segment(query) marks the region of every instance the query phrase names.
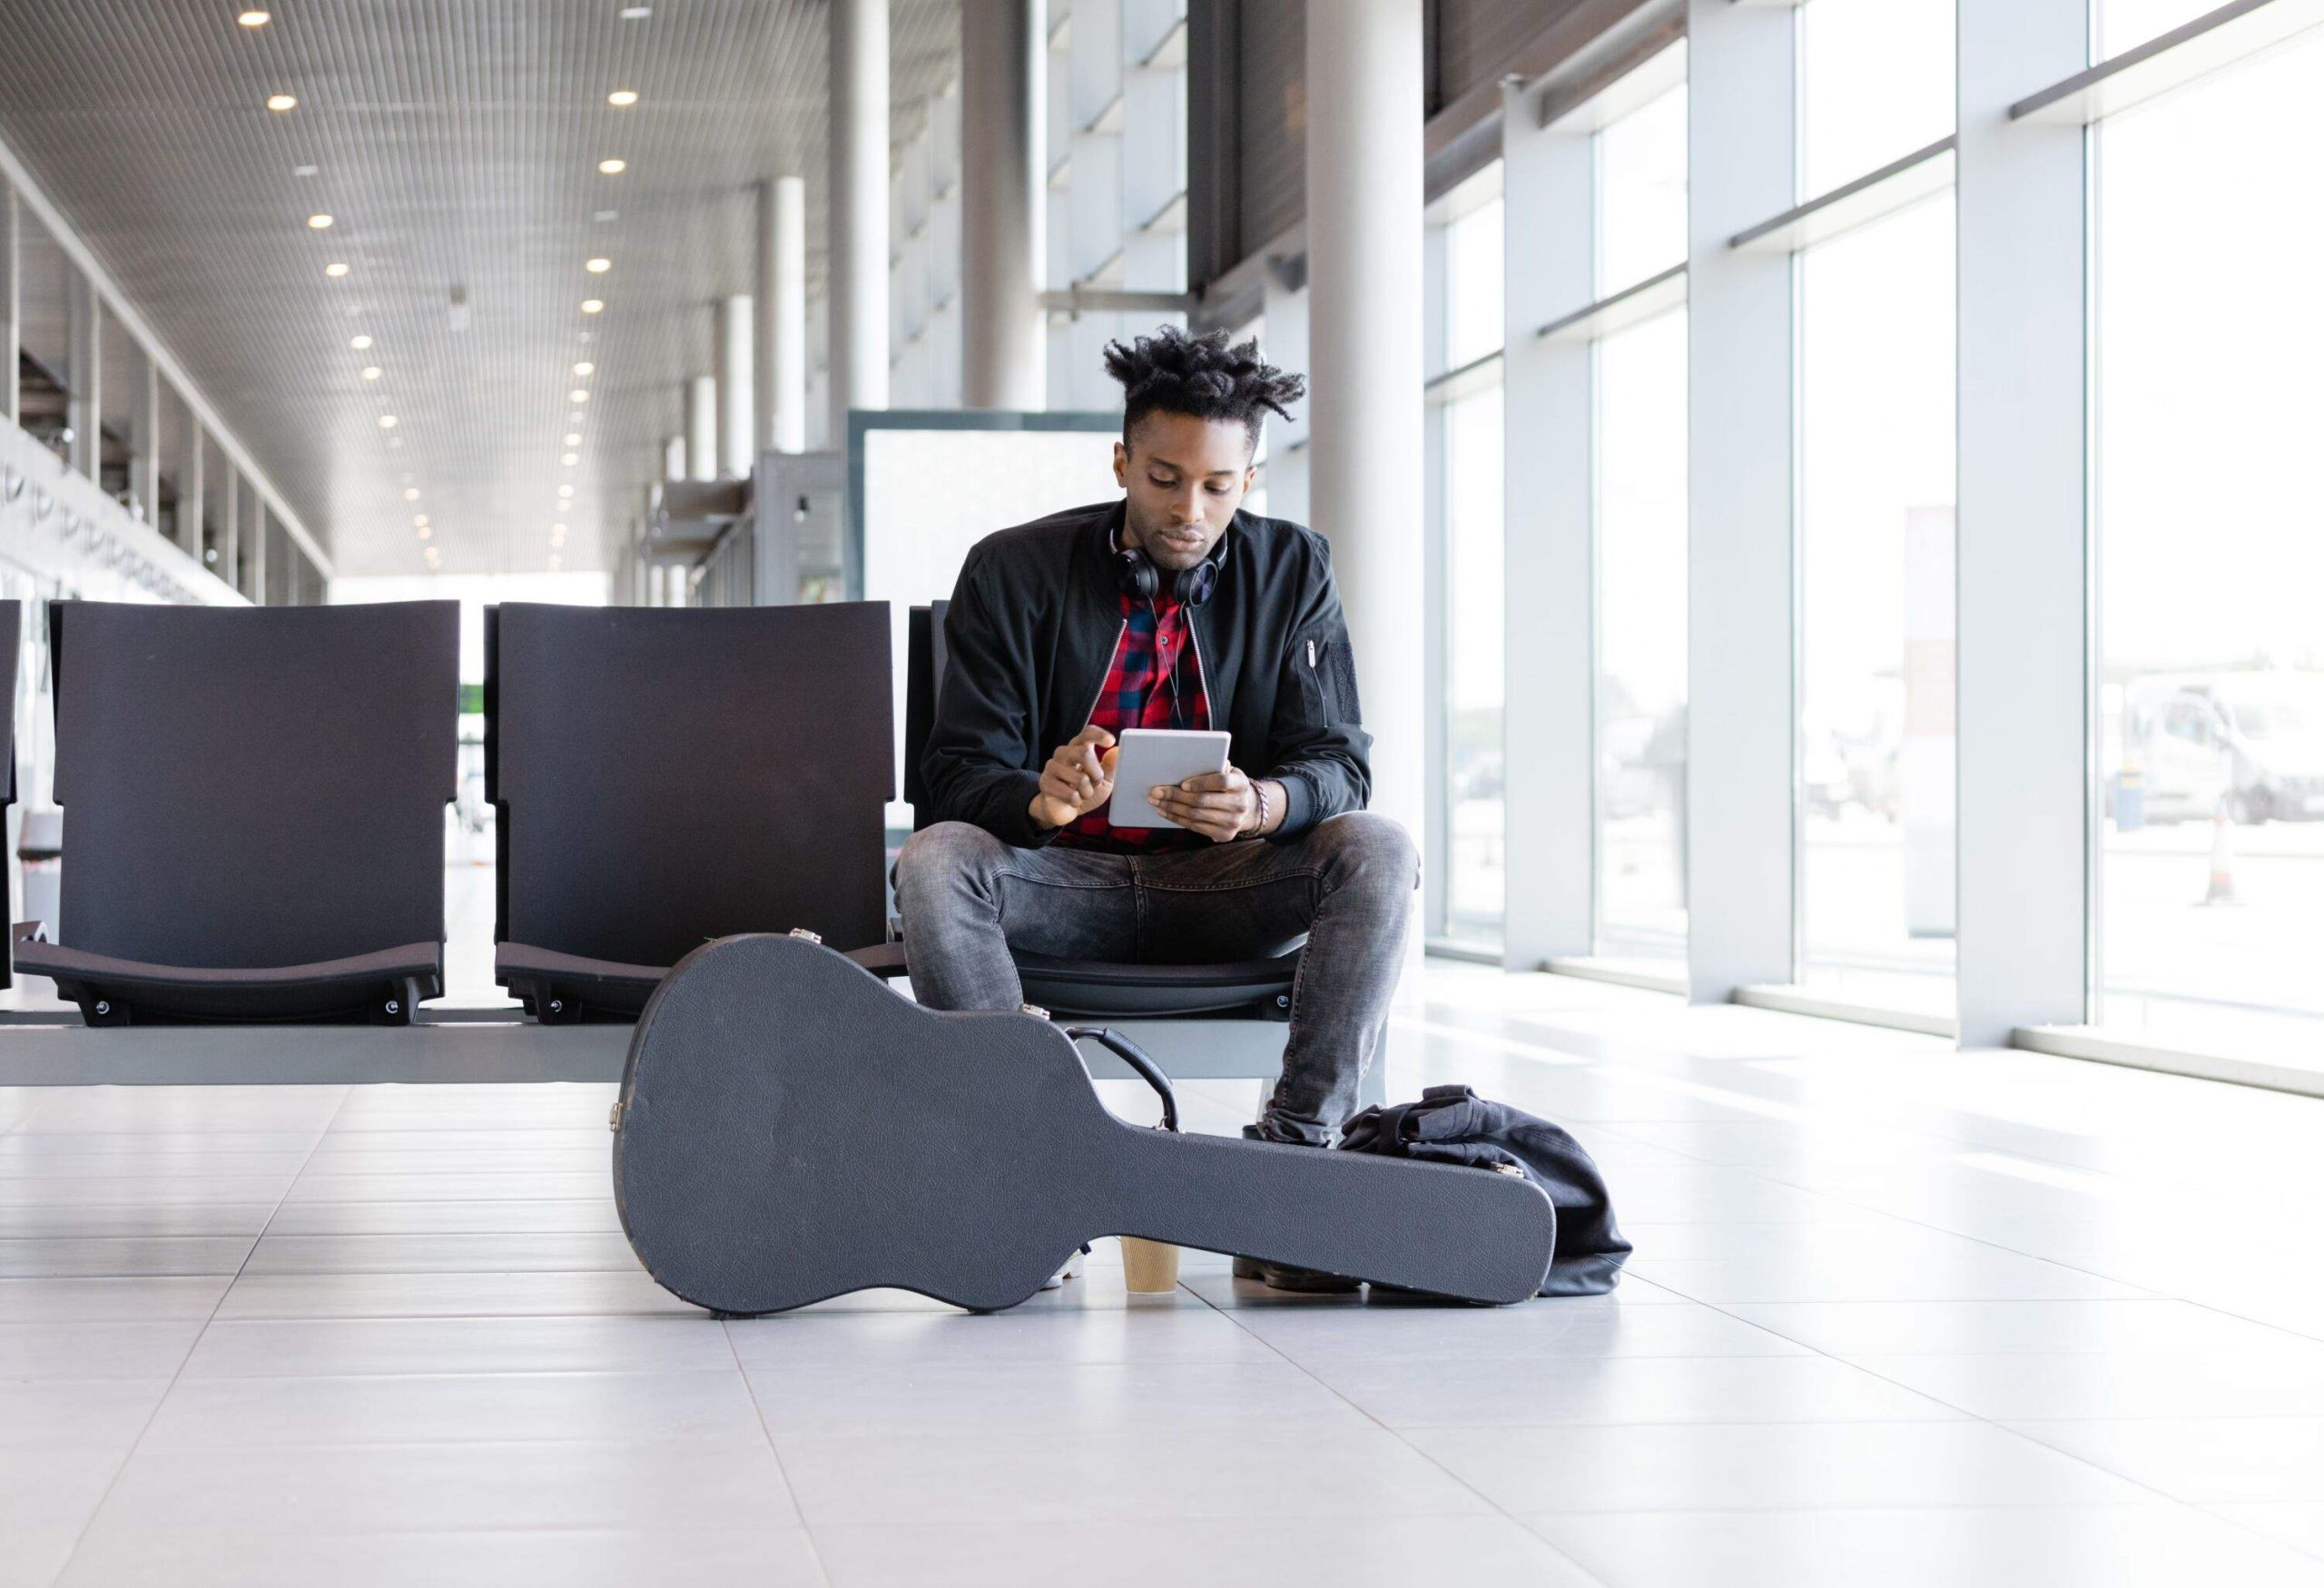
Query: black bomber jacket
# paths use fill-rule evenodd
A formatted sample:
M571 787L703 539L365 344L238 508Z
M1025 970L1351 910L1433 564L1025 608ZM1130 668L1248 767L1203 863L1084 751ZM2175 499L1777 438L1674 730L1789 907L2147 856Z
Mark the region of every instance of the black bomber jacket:
M1018 847L1040 846L1056 834L1033 824L1029 809L1047 758L1087 725L1122 632L1120 593L1110 549L1125 508L1118 501L1068 510L985 537L968 553L944 621L947 660L921 770L938 819L970 822ZM1324 538L1298 524L1237 512L1221 540L1218 583L1209 601L1188 611L1212 726L1230 732L1232 763L1253 777L1280 780L1286 792L1286 812L1272 840L1295 839L1327 817L1364 808L1370 794L1369 735L1363 728L1353 659Z

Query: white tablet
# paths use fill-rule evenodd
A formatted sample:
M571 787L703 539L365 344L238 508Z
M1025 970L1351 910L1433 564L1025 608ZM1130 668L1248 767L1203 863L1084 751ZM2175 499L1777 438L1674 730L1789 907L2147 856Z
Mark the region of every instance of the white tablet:
M1227 766L1231 735L1222 731L1125 729L1118 735L1119 755L1116 765L1114 793L1107 820L1115 828L1180 827L1179 824L1155 809L1147 797L1148 790L1201 774L1223 772Z

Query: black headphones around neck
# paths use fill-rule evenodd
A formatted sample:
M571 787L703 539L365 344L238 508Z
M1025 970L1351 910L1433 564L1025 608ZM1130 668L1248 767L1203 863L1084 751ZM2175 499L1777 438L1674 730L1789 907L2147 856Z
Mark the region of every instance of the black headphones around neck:
M1163 571L1139 548L1119 545L1118 533L1113 559L1121 592L1139 601L1152 602L1164 595ZM1213 551L1194 566L1174 572L1168 592L1172 599L1190 607L1203 607L1215 592L1226 542L1224 535Z

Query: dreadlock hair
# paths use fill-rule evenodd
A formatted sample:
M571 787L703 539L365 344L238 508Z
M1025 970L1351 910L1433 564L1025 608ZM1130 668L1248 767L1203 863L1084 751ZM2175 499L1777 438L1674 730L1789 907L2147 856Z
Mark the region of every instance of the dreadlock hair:
M1256 339L1230 347L1224 330L1196 336L1170 325L1127 344L1116 340L1105 348L1106 369L1125 390L1124 443L1148 413L1162 411L1243 423L1256 449L1265 410L1288 419L1286 405L1305 395L1305 379L1262 361Z

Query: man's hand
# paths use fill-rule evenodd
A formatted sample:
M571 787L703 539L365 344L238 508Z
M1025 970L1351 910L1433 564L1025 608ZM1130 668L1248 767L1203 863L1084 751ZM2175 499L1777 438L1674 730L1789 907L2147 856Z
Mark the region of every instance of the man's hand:
M1091 725L1053 753L1040 774L1039 789L1028 808L1036 824L1049 828L1062 828L1111 798L1115 765L1119 754L1113 733Z
M1199 774L1174 785L1159 785L1151 791L1148 797L1155 808L1182 826L1220 843L1230 842L1253 828L1260 820L1261 807L1256 786L1243 772L1230 764L1223 773ZM1270 804L1278 822L1282 804L1279 795L1270 793Z

